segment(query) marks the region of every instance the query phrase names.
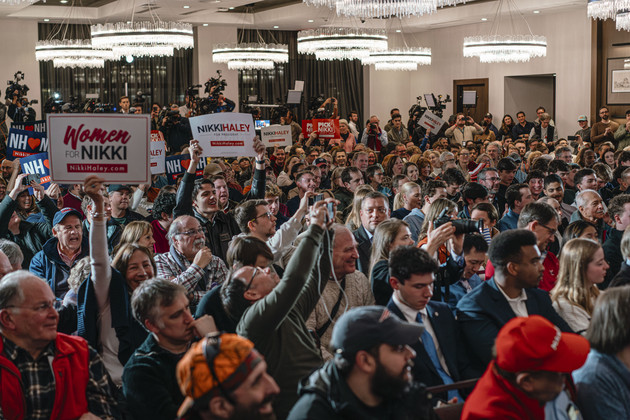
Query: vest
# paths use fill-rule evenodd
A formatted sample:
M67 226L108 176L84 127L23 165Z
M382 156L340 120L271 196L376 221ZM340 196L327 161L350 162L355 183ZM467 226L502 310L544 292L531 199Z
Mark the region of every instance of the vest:
M542 141L546 143L550 141L553 141L555 127L550 125L547 128L547 138L545 139L542 138L542 133L541 135L542 130L540 125L536 125L534 128L535 134L536 134L540 137Z
M55 399L51 416L52 420L69 420L76 419L88 411L86 392L89 376L89 349L86 341L81 338L58 333L56 340L56 354L52 362L52 367L55 379ZM0 403L4 417L8 420L24 420L26 406L21 383L21 374L13 363L2 353L2 342L0 339Z

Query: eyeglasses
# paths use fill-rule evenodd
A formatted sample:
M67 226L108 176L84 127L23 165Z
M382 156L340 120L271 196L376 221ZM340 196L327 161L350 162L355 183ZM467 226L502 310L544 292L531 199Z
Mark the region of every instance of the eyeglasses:
M41 304L35 307L19 306L13 305L9 305L4 308L6 308L27 309L36 312L41 313L49 311L52 308L54 308L55 301L51 300L51 301L41 303Z
M197 228L199 229L195 229L183 232L179 232L178 234L188 236L193 236L197 234L203 234L204 232L203 228Z
M256 221L258 218L265 217L265 216L269 218L270 221L273 216L273 213L269 212L266 212L251 219L252 222Z
M249 290L251 288L253 281L259 270L259 268L258 267L254 267L253 273L252 276L249 281L246 287L245 292Z
M539 225L546 229L553 235L555 235L558 231L547 226L545 224L539 223Z

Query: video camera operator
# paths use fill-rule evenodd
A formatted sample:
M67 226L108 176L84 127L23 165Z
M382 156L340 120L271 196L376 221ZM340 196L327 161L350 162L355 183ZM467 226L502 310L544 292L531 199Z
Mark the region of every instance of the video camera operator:
M217 99L218 103L216 108L215 113L224 112L232 112L235 108L235 102L225 97L223 93L219 93ZM212 95L217 86L210 87L210 94Z
M159 129L164 135L169 155L177 154L185 147L187 147L192 137L192 132L188 118L182 117L179 112L179 106L173 102L168 110L163 111L160 115L161 125Z

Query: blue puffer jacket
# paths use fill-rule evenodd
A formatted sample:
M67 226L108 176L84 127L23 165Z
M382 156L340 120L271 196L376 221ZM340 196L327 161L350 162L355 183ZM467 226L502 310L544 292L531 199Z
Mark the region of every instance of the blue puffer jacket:
M58 239L54 237L46 242L43 247L32 259L30 264L29 271L47 281L58 300L62 300L69 289L67 281L71 268L62 260L57 249ZM75 262L89 255L89 239L83 236L80 254L75 258Z

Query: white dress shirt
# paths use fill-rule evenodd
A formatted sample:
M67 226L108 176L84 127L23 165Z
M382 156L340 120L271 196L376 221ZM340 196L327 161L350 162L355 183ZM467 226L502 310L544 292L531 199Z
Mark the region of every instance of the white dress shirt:
M516 315L520 317L527 317L529 316L526 305L527 297L525 290L526 289L522 289L521 295L515 298L510 298L503 290L500 285L495 283L500 292L502 293L505 298Z

